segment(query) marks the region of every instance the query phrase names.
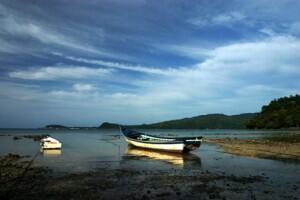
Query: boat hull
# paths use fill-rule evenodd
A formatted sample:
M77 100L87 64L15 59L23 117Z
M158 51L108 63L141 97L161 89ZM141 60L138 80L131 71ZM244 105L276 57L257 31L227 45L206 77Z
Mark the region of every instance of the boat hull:
M60 143L53 144L49 143L43 143L42 145L41 143L41 148L44 149L61 149L62 148L62 144Z
M124 127L120 127L121 134L122 132L128 144L141 148L156 150L173 152L182 153L188 152L196 149L200 147L202 141L202 137L180 137L176 138L168 137L161 137L153 135L143 134L143 133L128 129Z
M183 152L184 150L185 145L182 143L169 144L167 143L148 143L142 142L125 137L126 141L130 144L137 147L149 149L160 150L172 152Z

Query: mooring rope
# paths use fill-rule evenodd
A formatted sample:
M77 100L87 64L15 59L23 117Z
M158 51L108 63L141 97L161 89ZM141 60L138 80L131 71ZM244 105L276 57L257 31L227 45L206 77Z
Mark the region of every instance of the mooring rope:
M14 196L10 194L13 190L15 192L12 194L16 194L17 193L16 190L17 186L18 188L18 183L20 183L25 176L27 172L30 168L34 161L40 153L40 151L38 151L33 157L25 168L21 175L15 178L14 181L7 191L7 192L6 196L8 199L13 197Z

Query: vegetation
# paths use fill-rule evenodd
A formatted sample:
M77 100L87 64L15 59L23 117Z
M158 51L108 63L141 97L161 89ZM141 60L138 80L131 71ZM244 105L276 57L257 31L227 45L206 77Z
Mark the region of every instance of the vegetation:
M259 129L268 129L291 128L299 128L300 126L300 98L299 94L294 96L284 97L277 99L272 100L268 105L263 106L261 112L247 124L247 128L252 128L252 129L256 128Z
M194 117L175 120L167 121L156 123L151 124L133 125L127 127L138 128L143 128L148 129L146 128L157 129L241 129L246 128L246 124L257 114L253 113L244 113L246 114L234 115L230 116L222 114L216 114L202 115ZM102 128L117 128L119 124L114 124L106 122L99 127Z

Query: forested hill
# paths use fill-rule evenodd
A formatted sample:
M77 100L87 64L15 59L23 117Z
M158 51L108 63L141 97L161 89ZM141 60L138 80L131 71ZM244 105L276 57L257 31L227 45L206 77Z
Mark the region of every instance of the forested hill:
M267 129L290 128L300 128L300 98L299 94L294 96L284 97L277 99L272 100L268 105L263 106L261 112L247 124L248 129L249 128Z
M194 117L174 120L167 121L156 123L151 124L133 125L127 126L133 128L166 129L242 129L246 128L246 124L257 114L255 113L246 113L244 114L234 115L214 114L202 115ZM117 128L119 124L114 124L106 122L101 124L100 128Z

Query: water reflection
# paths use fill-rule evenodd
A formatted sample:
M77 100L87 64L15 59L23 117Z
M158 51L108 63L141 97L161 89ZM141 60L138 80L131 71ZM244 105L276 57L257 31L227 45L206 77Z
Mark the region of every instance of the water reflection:
M43 156L49 157L52 156L50 157L56 156L60 156L62 154L62 150L60 149L42 149L40 150Z
M141 159L139 158L144 158L152 160L163 161L174 166L185 169L188 168L201 168L201 159L196 155L190 153L186 154L173 153L169 152L153 150L139 148L129 145L125 151L124 155L122 159L124 161L128 161L133 160L135 161Z

